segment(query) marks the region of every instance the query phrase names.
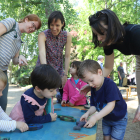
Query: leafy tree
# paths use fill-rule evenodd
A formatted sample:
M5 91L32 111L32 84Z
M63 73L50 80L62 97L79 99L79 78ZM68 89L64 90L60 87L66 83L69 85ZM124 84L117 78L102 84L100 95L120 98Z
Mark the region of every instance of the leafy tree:
M76 10L79 14L78 13L79 19L78 38L77 42L74 43L77 44L76 49L78 55L77 56L80 60L91 59L97 60L97 56L100 55L104 55L104 53L103 48L99 48L94 49L94 45L91 40L92 40L92 34L91 29L89 25L89 22L88 17L94 13L101 10L105 9L109 9L115 12L117 15L122 24L127 21L128 21L132 24L139 24L140 20L139 18L140 14L140 9L139 11L140 6L140 2L139 4L138 0L114 0L116 1L110 0L88 0L84 0L83 2L83 6L80 6L82 5L76 7ZM122 54L117 50L114 51L115 57L114 70L113 73L115 74L114 76L114 80L117 82L117 68L119 64L119 62L123 61L124 62L127 64L127 70L129 70L130 68L131 72L133 67L134 67L135 58L133 55L127 56L125 56ZM116 70L116 73L114 73L115 72Z
M74 20L76 16L77 16L75 11L73 8L72 4L70 4L68 0L15 0L0 0L0 7L1 12L0 16L0 20L10 17L16 19L14 20L18 21L26 16L26 15L31 14L37 14L40 18L42 22L42 26L40 30L36 31L35 33L29 34L22 34L22 41L24 42L21 48L20 54L24 55L28 60L28 65L27 67L23 67L19 69L19 66L14 66L11 62L9 68L12 73L13 73L18 70L18 71L22 71L20 73L16 72L20 75L17 76L21 78L30 74L34 67L35 67L37 59L39 53L38 46L38 33L48 28L47 25L47 21L48 17L52 11L59 10L63 12L66 21L66 25L65 29L68 31L70 31L70 29L68 25L76 24L75 20ZM13 74L13 76L15 75L17 74Z

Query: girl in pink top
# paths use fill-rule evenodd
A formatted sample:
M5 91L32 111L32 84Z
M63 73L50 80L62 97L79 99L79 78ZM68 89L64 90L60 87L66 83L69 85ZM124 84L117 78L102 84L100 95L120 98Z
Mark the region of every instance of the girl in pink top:
M79 92L81 88L85 85L87 84L80 79L78 79L78 73L77 73L81 62L79 61L75 61L71 63L70 72L70 74L73 76L69 79L68 79L63 89L63 96L61 104L66 103L68 100L70 104L70 106L72 106L85 105L86 103L86 98L85 96L80 94Z

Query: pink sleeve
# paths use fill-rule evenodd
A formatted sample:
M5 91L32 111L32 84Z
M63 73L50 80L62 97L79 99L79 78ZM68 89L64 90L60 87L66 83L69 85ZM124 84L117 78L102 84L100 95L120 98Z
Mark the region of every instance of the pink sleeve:
M75 91L75 96L73 96L70 100L71 103L74 104L75 104L75 102L80 100L86 95L82 95L78 92L80 91L75 88L74 93ZM88 84L86 83L81 80L81 82L80 80L81 84L79 89L81 89L84 85Z
M68 90L69 92L68 87L68 79L63 89L63 95L62 100L63 100L67 101L68 99L68 93L69 95Z

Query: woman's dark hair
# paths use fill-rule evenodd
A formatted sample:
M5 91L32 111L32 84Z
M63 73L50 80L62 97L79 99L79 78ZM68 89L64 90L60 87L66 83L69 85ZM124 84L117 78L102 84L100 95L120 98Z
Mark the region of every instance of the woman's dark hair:
M63 14L59 11L55 11L51 13L48 19L48 27L50 30L50 25L53 21L55 18L55 22L59 19L60 19L62 24L64 23L63 27L62 28L62 32L65 26L65 22Z
M95 45L95 49L98 45L99 47L103 46L105 49L107 45L111 40L112 45L113 44L121 42L123 39L123 35L124 37L125 31L123 25L122 26L118 18L114 12L110 10L106 9L104 10L99 11L95 14L90 16L89 18L90 26L96 30L99 34L104 35L104 33L102 32L106 31L107 35L106 33L106 38L104 42L100 43L100 41L98 41L97 35L94 34L92 30L93 35L93 39L92 40ZM101 24L101 22L103 22L105 26L106 24L108 27L108 29L104 28Z
M81 62L79 61L74 61L71 63L71 67L76 68L76 73L78 77L78 72Z
M34 67L36 68L32 71L31 76L31 82L33 86L34 89L36 85L37 86L42 90L43 90L47 88L48 89L55 89L60 87L62 83L62 81L60 76L56 70L50 65L46 64L41 64L40 66Z

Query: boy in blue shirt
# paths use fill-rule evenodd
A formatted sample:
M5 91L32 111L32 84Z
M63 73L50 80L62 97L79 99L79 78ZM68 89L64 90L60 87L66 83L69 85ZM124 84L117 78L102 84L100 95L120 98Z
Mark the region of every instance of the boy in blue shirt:
M89 84L85 86L80 90L81 94L84 94L91 90L91 94L90 103L91 107L90 108L80 119L80 121L86 121L86 123L83 127L89 128L93 127L97 121L103 118L102 121L102 127L104 138L104 140L113 140L111 139L123 140L127 124L127 105L123 99L123 98L119 90L116 85L111 79L103 77L103 73L100 66L97 61L91 60L86 60L81 63L79 70L79 78L88 83ZM90 115L92 116L87 120ZM98 111L98 113L94 112Z

